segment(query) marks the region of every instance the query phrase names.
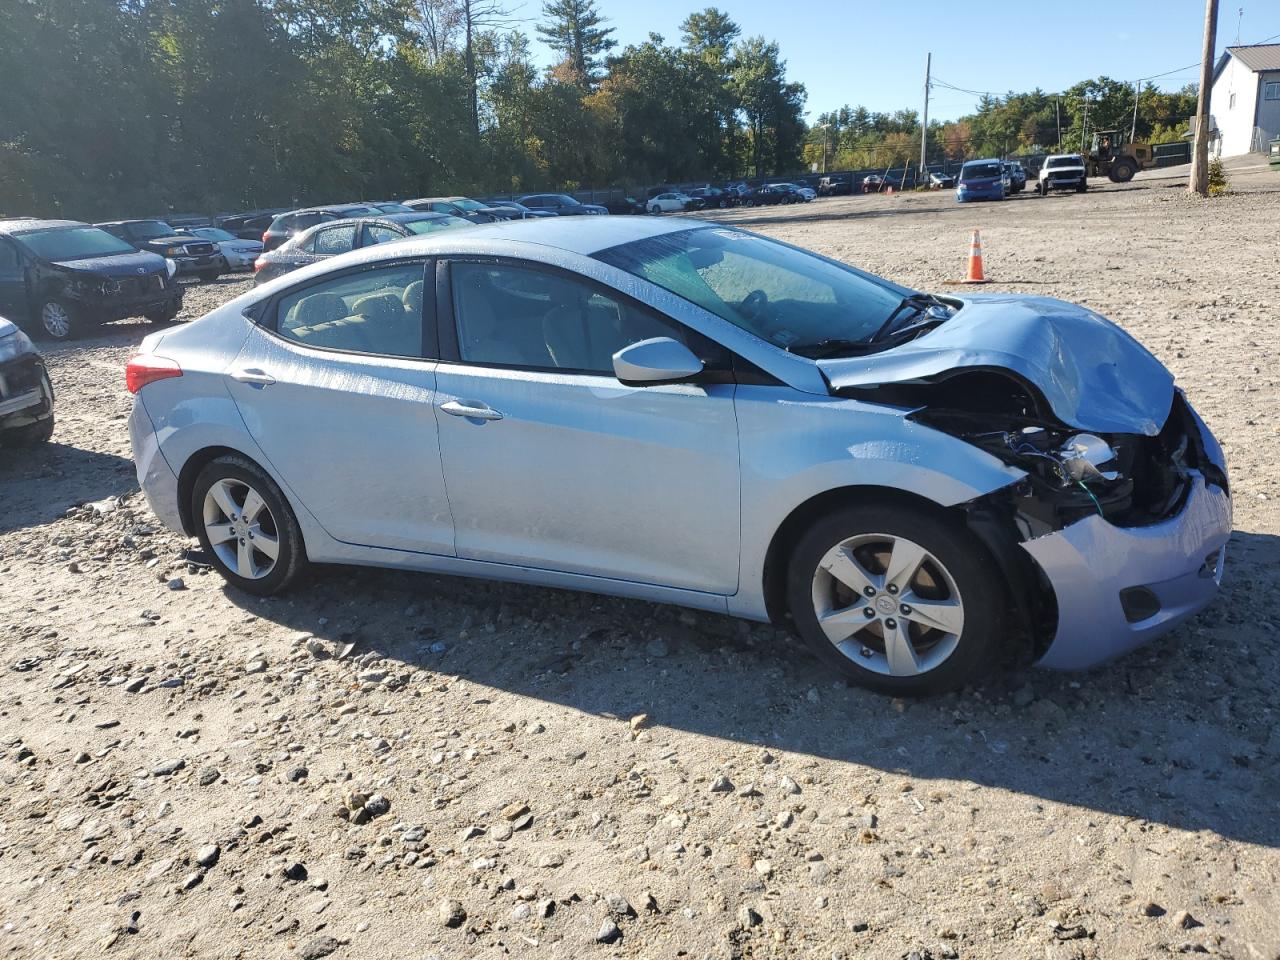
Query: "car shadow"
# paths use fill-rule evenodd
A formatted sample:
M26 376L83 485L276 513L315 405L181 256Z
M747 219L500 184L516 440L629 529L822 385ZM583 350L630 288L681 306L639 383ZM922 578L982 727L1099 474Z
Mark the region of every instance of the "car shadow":
M805 754L842 764L931 781L965 782L1169 827L1280 848L1280 821L1273 814L1280 740L1270 721L1280 670L1264 598L1280 585L1280 537L1237 532L1232 539L1223 594L1206 612L1149 647L1087 673L1067 674L1034 669L1000 677L980 687L921 702L894 700L834 681L795 639L774 628L676 608L541 588L409 573L347 568L318 569L311 584L288 596L263 600L227 590L234 603L259 616L352 649L351 658L376 657L589 714L625 718L644 713L654 725L761 748Z
M73 507L115 496L122 496L138 488L133 462L120 456L92 451L56 442L57 431L55 426L55 441L23 447L0 447L0 505L0 534L53 522Z

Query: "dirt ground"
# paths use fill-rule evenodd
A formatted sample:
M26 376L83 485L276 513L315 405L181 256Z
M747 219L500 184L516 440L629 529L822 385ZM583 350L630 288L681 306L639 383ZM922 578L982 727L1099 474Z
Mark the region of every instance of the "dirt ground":
M289 597L264 601L226 592L219 578L183 561L187 542L160 529L137 490L128 448L123 365L149 327L129 322L46 352L58 394L55 441L33 453L0 452L0 957L485 958L1148 958L1189 952L1251 960L1280 958L1280 736L1275 725L1280 669L1280 420L1277 240L1280 176L1255 162L1233 167L1233 195L1207 203L1185 197L1182 168L1075 194L960 207L946 194L822 200L806 206L718 215L928 290L961 275L971 227L982 227L992 286L1083 301L1124 325L1168 365L1226 447L1237 522L1220 600L1169 638L1087 675L1031 671L937 700L901 703L834 683L797 644L775 629L679 609L549 590L372 570L325 568ZM189 291L186 315L193 318L246 286L233 278Z

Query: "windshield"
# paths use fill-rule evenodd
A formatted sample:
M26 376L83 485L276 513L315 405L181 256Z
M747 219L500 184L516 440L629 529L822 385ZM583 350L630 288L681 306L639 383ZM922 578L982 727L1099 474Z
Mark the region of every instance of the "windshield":
M425 234L461 226L471 226L470 222L462 218L446 215L442 215L428 219L408 221L401 224L413 234Z
M1079 166L1083 164L1079 157L1069 156L1067 157L1051 157L1046 162L1047 168L1055 168Z
M995 178L1001 176L1001 165L997 162L985 162L964 165L961 172L961 179Z
M450 201L450 202L461 209L474 211L487 209L485 205L468 198L458 198Z
M564 205L580 205L579 201L570 196L564 195L558 195L554 198Z
M786 350L803 353L835 341L868 342L900 306L907 289L757 235L726 228L697 228L626 243L598 253L596 258L649 281Z
M87 226L16 234L16 239L38 256L51 261L63 261L136 252L133 247L116 237L98 228Z
M221 242L226 241L230 241L238 239L237 237L225 230L216 228L197 228L191 231L195 235L208 240Z
M413 208L401 203L393 202L375 204L376 209L388 213L400 213L413 212Z

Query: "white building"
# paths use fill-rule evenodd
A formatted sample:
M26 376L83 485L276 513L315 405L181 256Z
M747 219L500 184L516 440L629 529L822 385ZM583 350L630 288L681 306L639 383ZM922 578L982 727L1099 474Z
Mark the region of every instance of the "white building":
M1251 152L1267 152L1269 140L1280 136L1280 44L1227 47L1215 66L1211 91L1211 126L1217 133L1216 152L1223 157L1242 155Z

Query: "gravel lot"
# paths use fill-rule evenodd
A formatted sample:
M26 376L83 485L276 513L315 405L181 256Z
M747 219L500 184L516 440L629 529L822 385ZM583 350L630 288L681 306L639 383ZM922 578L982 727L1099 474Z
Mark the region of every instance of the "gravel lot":
M183 561L186 541L160 530L137 490L128 451L123 365L148 326L115 324L95 339L47 349L58 397L55 441L35 453L0 453L0 957L464 958L479 957L1147 958L1189 952L1252 960L1280 958L1280 736L1274 723L1280 674L1280 408L1276 226L1280 221L1280 177L1255 162L1234 169L1233 195L1205 204L1181 192L1185 168L1075 194L958 208L946 194L823 200L807 206L718 214L927 290L962 274L970 227L982 226L993 286L1081 301L1122 323L1169 365L1226 448L1237 502L1224 594L1209 611L1165 640L1092 674L1023 673L941 700L905 704L833 683L785 633L712 615L556 591L381 571L328 568L287 598L262 601L226 592L219 578ZM247 285L230 279L188 293L191 318Z

